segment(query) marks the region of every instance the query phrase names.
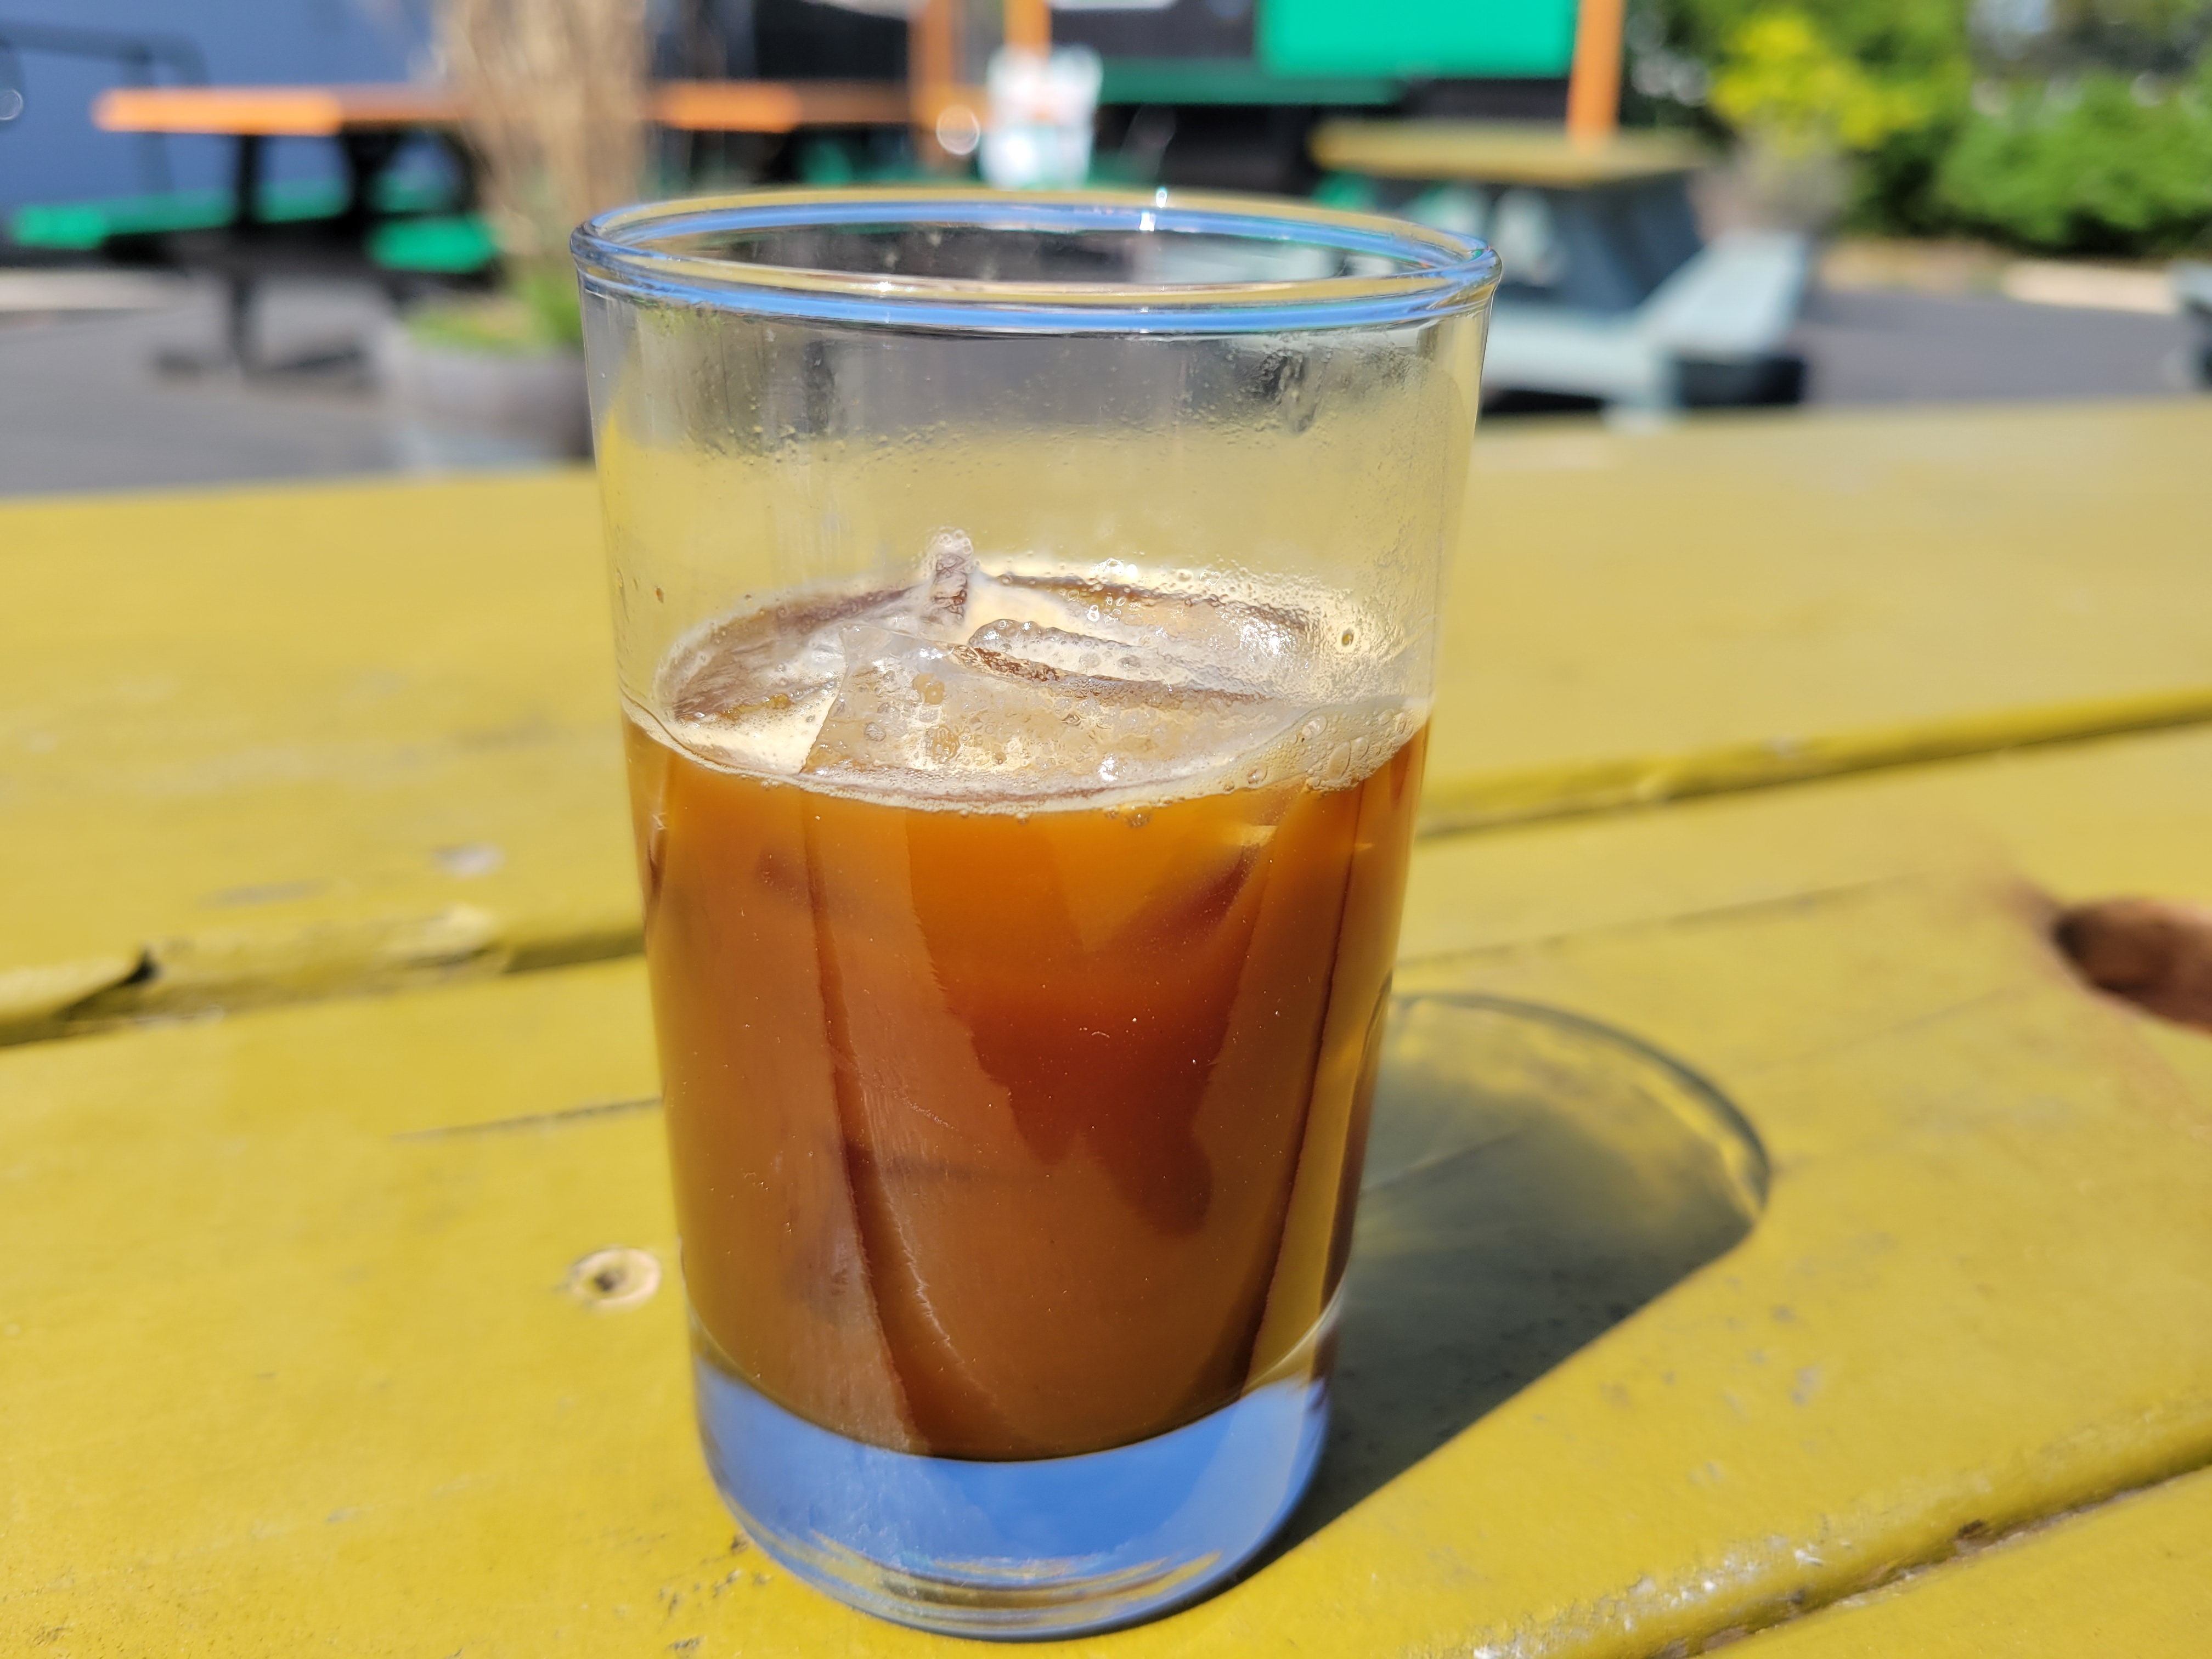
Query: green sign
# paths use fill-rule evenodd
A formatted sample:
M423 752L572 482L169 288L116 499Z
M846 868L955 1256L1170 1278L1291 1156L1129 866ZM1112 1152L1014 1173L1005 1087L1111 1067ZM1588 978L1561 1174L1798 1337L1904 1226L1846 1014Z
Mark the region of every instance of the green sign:
M1571 63L1576 0L1259 0L1258 55L1266 70L1276 76L1379 75L1407 78L1454 76L1537 78L1565 76Z

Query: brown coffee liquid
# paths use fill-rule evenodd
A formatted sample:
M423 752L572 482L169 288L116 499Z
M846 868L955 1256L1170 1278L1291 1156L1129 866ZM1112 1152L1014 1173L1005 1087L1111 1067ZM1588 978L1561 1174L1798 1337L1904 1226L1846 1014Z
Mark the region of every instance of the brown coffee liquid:
M820 607L725 627L668 677L659 711L632 711L629 757L684 1273L702 1346L723 1367L812 1422L878 1445L968 1459L1024 1458L1097 1450L1153 1436L1216 1410L1271 1374L1313 1365L1312 1339L1344 1267L1426 738L1413 717L1360 714L1347 763L1345 724L1258 696L1089 676L1040 664L1064 639L1013 660L837 619L845 654L835 698L794 775L770 776L680 738L704 706L726 726L775 701L740 670L748 642L823 636ZM1152 714L1096 716L1092 734L1121 755L1147 732L1167 757L1176 737L1276 727L1276 738L1153 789L1103 791L1091 753L1050 734L979 759L981 775L927 772L933 732L955 728L989 749L1015 695L1038 699L1057 732L1102 698Z

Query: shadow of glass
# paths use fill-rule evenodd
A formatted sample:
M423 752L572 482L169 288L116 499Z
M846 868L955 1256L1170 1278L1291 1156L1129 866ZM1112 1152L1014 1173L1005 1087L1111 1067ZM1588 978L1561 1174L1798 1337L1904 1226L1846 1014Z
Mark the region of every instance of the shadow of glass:
M1638 1039L1560 1010L1462 994L1396 999L1380 1077L1353 1249L1342 1291L1331 1431L1316 1483L1268 1557L1307 1537L1749 1231L1765 1200L1766 1159L1750 1126L1709 1083Z

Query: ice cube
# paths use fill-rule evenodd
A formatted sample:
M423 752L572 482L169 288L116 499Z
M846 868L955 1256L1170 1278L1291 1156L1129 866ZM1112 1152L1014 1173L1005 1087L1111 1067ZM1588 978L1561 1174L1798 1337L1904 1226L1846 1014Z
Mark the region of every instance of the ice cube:
M809 775L942 797L985 794L1027 798L1157 785L1220 766L1275 736L1296 714L1284 705L1251 694L1066 670L981 644L943 645L878 626L855 623L841 630L846 667L835 702L801 769Z
M980 621L1030 622L1039 626L1082 631L1088 602L1055 585L1057 578L1038 580L1013 569L994 572L979 568L972 574L967 594L967 615Z
M834 702L844 665L837 620L831 617L792 641L772 630L741 641L731 635L714 636L671 702L672 734L687 746L725 762L774 774L790 775L799 770Z
M976 570L971 538L955 527L935 532L923 552L920 580L908 593L902 610L932 636L956 637L964 622L971 580Z
M1139 643L1048 626L1031 621L1000 617L983 624L968 635L967 644L1069 674L1154 683L1171 687L1200 684L1224 691L1244 689L1204 675L1200 665L1177 660L1149 642Z
M1029 575L1019 569L976 574L967 593L967 613L986 629L1029 630L1006 635L1004 649L1061 665L1055 636L1097 641L1142 653L1147 660L1141 676L1170 684L1257 690L1278 696L1310 696L1314 688L1304 684L1306 666L1323 657L1314 635L1314 619L1285 605L1237 597L1218 590L1141 587L1120 579L1125 566L1103 575L1070 582L1063 574Z

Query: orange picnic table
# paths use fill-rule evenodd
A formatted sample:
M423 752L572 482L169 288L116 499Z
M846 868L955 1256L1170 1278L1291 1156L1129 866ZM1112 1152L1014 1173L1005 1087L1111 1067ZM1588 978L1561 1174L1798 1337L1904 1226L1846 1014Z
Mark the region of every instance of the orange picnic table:
M93 103L94 123L106 131L228 137L234 142L227 209L220 224L164 241L162 257L223 275L229 290L227 350L209 365L250 371L257 367L249 314L258 279L284 270L359 275L379 212L379 185L410 140L427 134L446 143L461 175L459 209L473 206L472 161L453 137L466 118L466 104L457 90L437 85L363 83L352 85L125 87L109 89ZM662 128L694 132L786 133L803 128L903 125L914 105L902 82L668 81L651 88L648 118ZM335 212L319 212L309 220L270 212L264 186L268 143L279 138L327 139L337 144L343 179Z
M346 191L340 221L358 222L368 216L371 186L408 137L421 132L447 133L464 124L466 105L457 91L438 85L362 83L351 85L115 88L100 94L92 106L94 125L106 131L227 136L237 141L232 184L234 225L255 223L266 141L280 137L328 138L337 142L346 167ZM901 125L910 118L908 88L897 82L670 81L652 88L649 117L660 126L687 131L784 133L805 126Z
M348 133L452 128L462 124L466 110L458 93L436 85L367 84L297 86L118 88L103 93L94 103L94 123L104 131L339 138ZM909 119L907 88L897 82L669 81L653 88L649 114L657 125L684 131L780 133L810 125L896 125Z

